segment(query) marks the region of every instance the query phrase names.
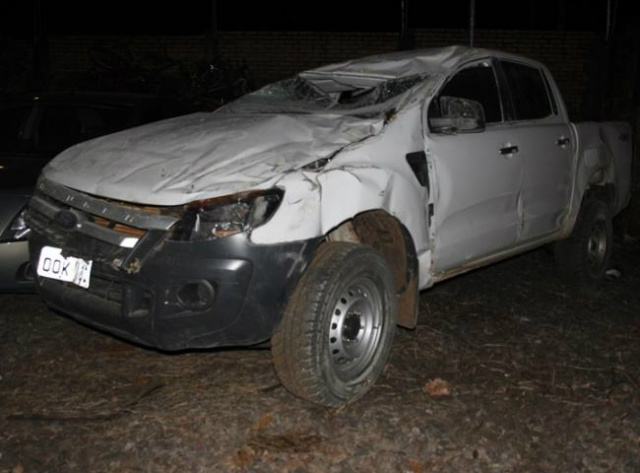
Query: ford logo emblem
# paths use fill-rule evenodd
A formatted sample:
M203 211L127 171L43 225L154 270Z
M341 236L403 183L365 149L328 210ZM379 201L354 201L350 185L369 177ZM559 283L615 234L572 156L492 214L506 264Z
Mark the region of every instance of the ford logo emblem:
M69 210L59 210L54 216L54 222L61 228L65 230L72 230L76 227L78 223L78 219L77 215L73 212Z

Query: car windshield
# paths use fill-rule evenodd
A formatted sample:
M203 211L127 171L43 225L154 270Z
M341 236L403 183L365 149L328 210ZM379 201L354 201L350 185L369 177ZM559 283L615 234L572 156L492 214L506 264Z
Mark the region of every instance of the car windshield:
M392 109L403 94L426 78L425 74L389 80L378 79L366 81L361 78L328 75L322 78L306 78L300 75L295 77L268 85L235 101L224 109L233 112L249 111L255 113L305 113L328 112L354 114L373 112L381 112Z

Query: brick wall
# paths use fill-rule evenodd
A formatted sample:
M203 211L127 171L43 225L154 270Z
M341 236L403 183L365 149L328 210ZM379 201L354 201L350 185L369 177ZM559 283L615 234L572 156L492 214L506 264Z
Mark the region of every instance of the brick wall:
M398 42L398 34L391 32L279 32L258 31L252 32L224 31L219 33L218 48L220 55L228 62L247 65L256 83L260 85L290 76L301 70L362 56L395 50ZM580 117L580 106L586 85L585 61L593 39L593 32L478 30L474 41L478 47L495 48L531 57L544 63L550 68L564 96L573 119ZM101 42L118 42L122 45L128 45L132 51L165 53L174 59L184 61L199 61L205 59L206 44L204 36L152 37L133 37L127 38L75 36L50 38L50 63L53 74L62 74L86 71L92 67L88 52L91 45ZM417 48L433 47L467 43L467 32L463 30L441 29L415 30L415 44Z
M205 43L203 36L168 36L162 37L152 36L119 37L109 36L57 36L49 38L49 61L52 73L58 74L84 72L90 70L93 66L89 52L93 46L102 45L115 45L124 52L127 48L132 52L153 53L165 54L174 59L182 61L200 61L204 59Z

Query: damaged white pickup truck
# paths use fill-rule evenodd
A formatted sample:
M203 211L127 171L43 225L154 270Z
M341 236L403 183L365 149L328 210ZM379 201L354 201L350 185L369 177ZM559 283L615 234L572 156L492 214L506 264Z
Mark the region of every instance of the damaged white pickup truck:
M389 355L396 326L415 327L419 291L449 277L554 241L560 265L582 279L598 281L606 271L612 248L611 218L628 202L632 145L630 127L621 123L571 124L556 84L545 66L526 58L489 50L450 47L382 55L319 68L265 87L215 111L166 120L82 143L63 152L44 169L28 211L31 250L41 294L49 305L81 321L127 339L166 350L257 344L270 339L275 368L284 385L296 395L323 405L341 405L363 395L378 378Z

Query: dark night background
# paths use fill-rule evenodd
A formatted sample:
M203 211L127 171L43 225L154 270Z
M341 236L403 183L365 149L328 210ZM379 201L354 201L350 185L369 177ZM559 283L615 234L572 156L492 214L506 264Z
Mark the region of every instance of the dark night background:
M103 2L4 0L0 5L0 15L3 35L14 37L29 37L34 33L35 5L40 4L43 30L51 34L198 34L211 28L212 18L216 17L217 28L224 31L251 30L372 31L395 31L399 29L401 16L401 1L387 0L380 2L326 0L316 3L287 0L260 2L241 0L194 0L182 3L114 0ZM476 0L476 24L478 28L521 29L558 29L604 31L607 13L607 1L551 0L494 0L488 1ZM409 1L409 28L467 28L469 0L451 0L446 2L424 1ZM613 0L610 5L616 12L616 27L625 28L637 21L640 2L632 0ZM216 16L212 12L216 4Z
M128 96L189 105L189 109L211 110L254 88L322 65L403 48L426 48L469 43L470 3L475 2L475 46L508 51L540 61L550 69L562 93L572 121L623 120L631 124L636 142L630 203L615 220L613 270L601 284L588 286L555 274L551 256L542 249L437 285L420 298L420 317L416 331L398 331L393 354L374 390L358 402L335 409L324 409L290 396L277 378L265 349L193 350L171 353L140 347L77 324L46 307L35 295L0 294L0 473L67 472L343 472L513 472L640 473L640 169L637 152L640 138L640 0L330 0L312 1L208 0L164 1L134 0L0 0L0 107L12 111L12 103L34 104L35 114L0 114L0 148L10 159L0 164L0 217L11 217L1 206L17 202L16 215L30 196L20 188L21 201L6 197L2 182L23 187L25 175L33 186L40 168L13 151L42 147L46 159L32 160L39 166L68 144L65 129L73 140L83 132L75 100L85 95ZM144 316L163 297L141 280L143 295L136 297L102 270L97 275L96 293L83 296L117 311L123 299L132 307L132 325L155 323ZM367 232L383 238L394 234L372 226ZM96 114L85 113L91 133ZM96 103L108 118L111 107ZM21 131L42 122L41 130ZM50 116L44 106L53 97ZM7 152L2 140L16 146Z
M319 65L401 48L406 49L468 43L471 0L430 1L426 0L324 0L320 2L224 0L195 0L180 2L135 1L131 0L90 1L2 0L0 4L0 96L56 91L108 90L174 95L211 109L253 88ZM475 46L506 50L542 61L550 68L563 93L573 120L623 119L631 122L638 129L640 104L640 0L475 0ZM216 77L207 76L208 67L215 64L223 74ZM634 210L638 215L637 232L640 236L640 210ZM212 89L224 91L220 95L209 94Z

